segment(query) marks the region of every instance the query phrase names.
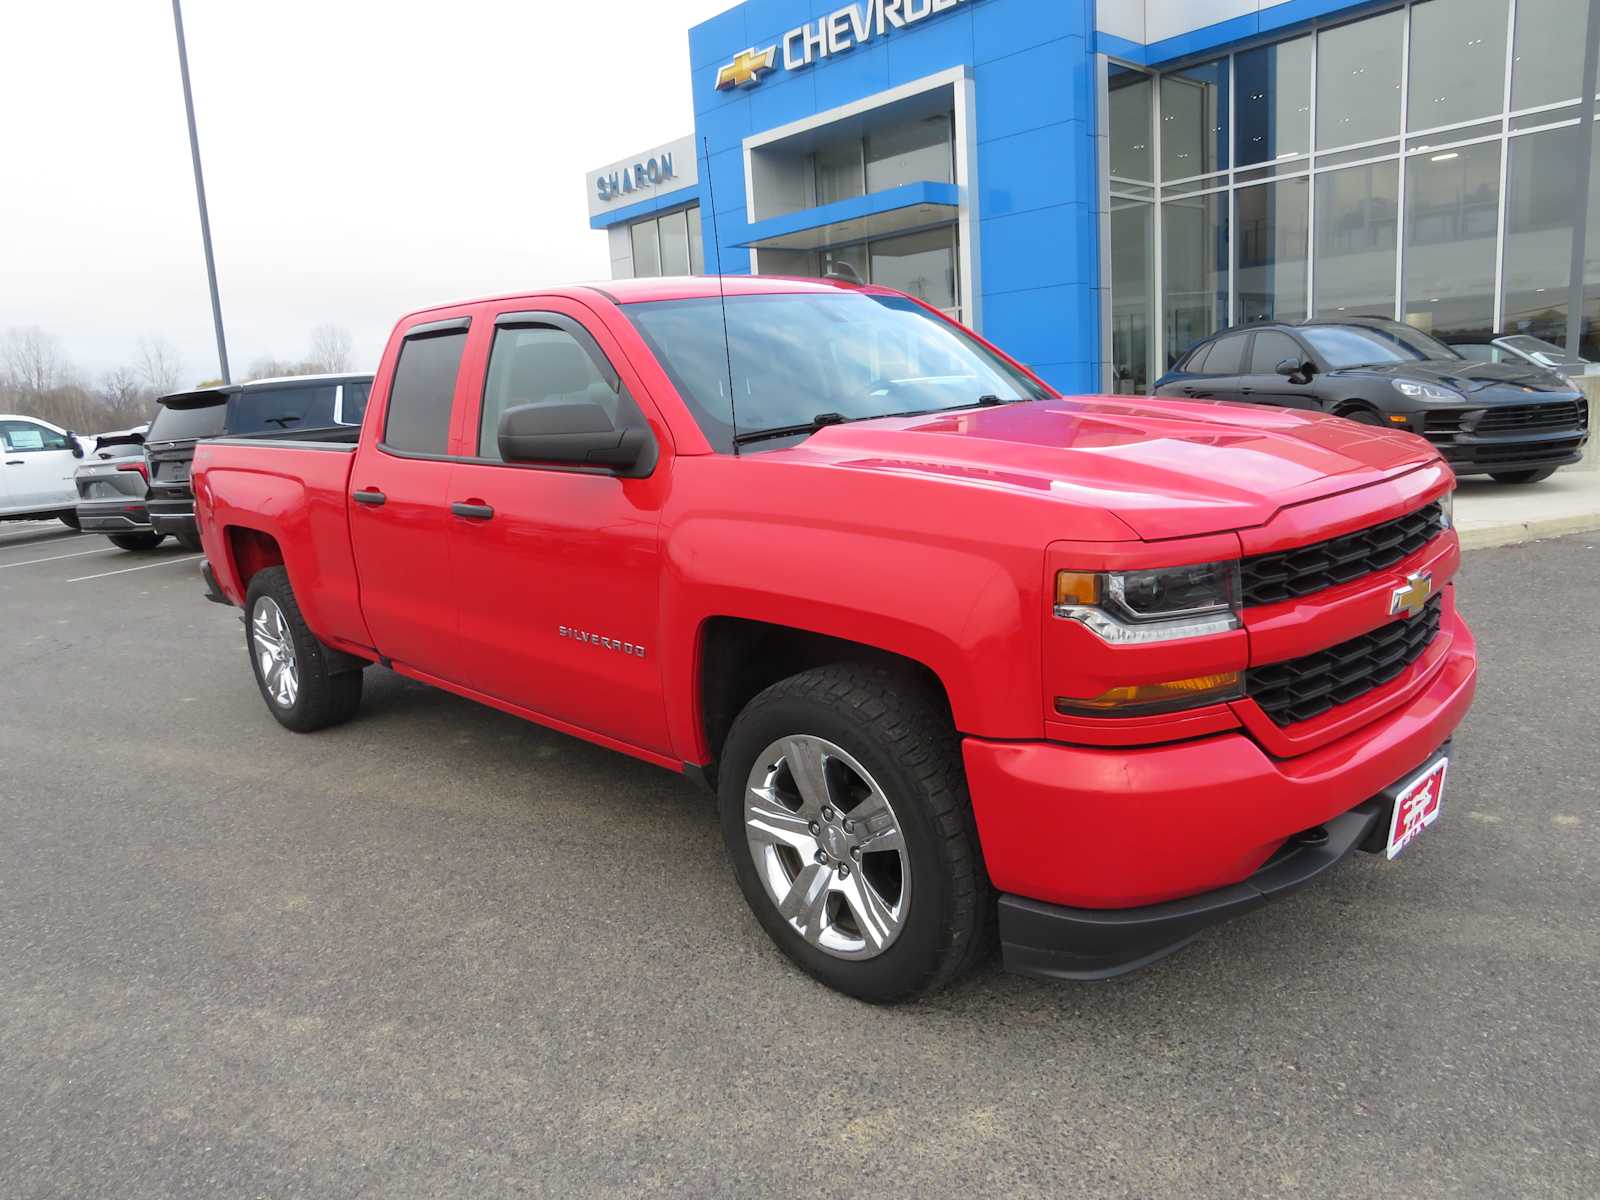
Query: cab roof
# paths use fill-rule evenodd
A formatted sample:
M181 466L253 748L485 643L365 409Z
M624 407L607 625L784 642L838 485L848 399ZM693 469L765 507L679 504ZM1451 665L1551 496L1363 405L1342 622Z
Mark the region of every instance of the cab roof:
M405 319L459 310L479 304L530 301L555 297L580 300L597 294L619 305L656 301L778 294L832 294L840 292L863 292L871 294L891 294L889 289L854 284L837 280L770 276L720 276L649 277L557 286L531 291L496 295L432 306L407 314Z

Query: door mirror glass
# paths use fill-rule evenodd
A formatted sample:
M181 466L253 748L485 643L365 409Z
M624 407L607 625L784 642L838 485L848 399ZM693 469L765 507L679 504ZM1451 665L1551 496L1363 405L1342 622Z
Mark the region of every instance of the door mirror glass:
M1277 374L1283 376L1292 378L1300 374L1300 364L1292 359L1285 359L1278 362L1275 369Z
M575 399L553 402L521 405L506 410L498 421L497 442L501 458L508 462L542 462L606 468L621 473L635 472L642 465L650 439L645 428L617 429L604 405L592 399Z

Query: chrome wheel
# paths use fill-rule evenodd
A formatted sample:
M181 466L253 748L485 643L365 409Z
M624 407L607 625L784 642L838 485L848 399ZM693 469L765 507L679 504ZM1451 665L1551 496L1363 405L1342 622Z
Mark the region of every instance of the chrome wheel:
M746 784L744 807L746 837L760 880L782 918L810 944L843 959L868 959L883 953L903 930L909 911L912 881L902 828L887 798L870 774L842 748L817 736L795 735L773 742L757 757Z
M270 596L260 596L254 608L251 623L251 642L262 685L272 703L285 709L293 707L299 694L300 683L294 644L287 622L279 605Z

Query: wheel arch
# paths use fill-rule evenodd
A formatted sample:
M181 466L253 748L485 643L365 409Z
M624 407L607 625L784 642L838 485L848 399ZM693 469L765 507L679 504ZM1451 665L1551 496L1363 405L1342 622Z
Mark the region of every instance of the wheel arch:
M694 721L708 764L697 773L714 788L722 749L734 721L750 700L773 683L812 668L839 662L869 662L904 674L908 685L923 688L954 721L950 690L935 668L914 658L867 643L787 625L744 617L714 616L706 619L699 628L694 671Z

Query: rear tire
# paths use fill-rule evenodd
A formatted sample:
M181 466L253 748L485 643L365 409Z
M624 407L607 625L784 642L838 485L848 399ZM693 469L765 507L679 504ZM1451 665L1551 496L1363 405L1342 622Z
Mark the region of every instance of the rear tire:
M348 721L360 707L363 683L363 669L330 670L331 652L312 633L302 617L285 569L280 566L258 570L248 586L245 607L245 634L247 650L259 690L273 716L285 727L303 734Z
M154 549L160 545L164 539L164 535L156 533L131 533L127 534L113 534L107 535L110 542L115 546L126 551L146 551Z
M202 549L202 542L198 532L181 532L172 535L179 545L185 550L191 553L199 553Z
M1490 479L1500 483L1521 485L1541 482L1553 476L1556 471L1555 467L1543 468L1504 472L1490 472Z
M956 731L946 708L919 679L891 668L862 663L841 663L809 670L776 683L754 698L738 716L726 740L719 769L719 808L724 837L740 887L759 922L786 955L810 975L835 989L873 1004L899 1001L938 990L968 970L993 945L994 898L983 864ZM816 784L804 788L789 767L789 759L815 765ZM870 936L862 912L881 922ZM807 889L821 901L806 902Z

